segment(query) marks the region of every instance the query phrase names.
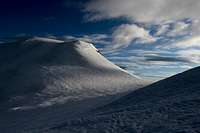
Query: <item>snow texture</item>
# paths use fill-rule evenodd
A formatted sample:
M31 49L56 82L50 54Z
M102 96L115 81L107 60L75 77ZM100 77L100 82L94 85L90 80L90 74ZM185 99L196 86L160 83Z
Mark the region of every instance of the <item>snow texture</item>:
M0 63L1 61L0 70L0 131L4 133L33 133L44 132L51 129L51 128L63 123L67 120L76 118L87 111L107 104L132 91L142 87L147 84L147 82L133 75L128 74L126 71L115 65L102 56L92 44L77 40L64 41L45 38L33 37L35 38L23 39L18 41L0 44Z
M75 133L137 133L199 133L200 131L200 78L199 80L200 72L200 67L198 67L193 69L171 77L135 91L109 104L93 110L81 117L76 119L70 120L47 131L47 132L52 133L60 133L64 132Z

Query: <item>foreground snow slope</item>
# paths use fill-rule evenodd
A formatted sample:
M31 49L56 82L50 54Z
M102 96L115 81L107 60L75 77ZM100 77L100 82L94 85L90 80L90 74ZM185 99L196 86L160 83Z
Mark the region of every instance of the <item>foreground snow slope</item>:
M10 43L0 44L0 111L0 130L5 132L11 132L15 131L20 132L26 132L30 130L46 128L50 127L56 123L61 123L62 120L84 111L110 102L119 97L123 93L140 88L146 83L137 77L129 74L103 57L92 44L81 41L74 40L68 41L54 40L52 39L35 37L35 38L26 39Z
M112 103L92 111L89 116L69 121L57 126L47 132L64 132L77 133L81 132L94 133L100 133L104 132L109 133L198 133L200 130L200 80L200 67L198 67L193 69L174 76L158 82L133 92L119 99Z

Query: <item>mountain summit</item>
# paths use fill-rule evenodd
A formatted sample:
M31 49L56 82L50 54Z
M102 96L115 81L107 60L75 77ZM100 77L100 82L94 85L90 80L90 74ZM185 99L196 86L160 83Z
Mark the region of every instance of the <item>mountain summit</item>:
M3 113L0 113L1 120L0 129L4 129L14 131L8 125L13 125L18 129L22 124L26 128L30 127L35 129L37 124L43 125L59 121L65 116L72 116L72 114L77 114L86 110L108 103L131 90L135 90L145 85L145 81L133 75L131 75L124 70L104 58L92 44L83 41L75 40L68 40L64 41L46 38L34 37L35 38L23 39L18 41L0 44L0 105L1 105L0 109ZM13 117L9 118L10 114ZM43 119L41 123L40 119Z
M23 104L25 104L33 106L38 104L45 105L58 102L63 102L67 100L79 100L92 97L114 94L128 91L133 85L135 90L143 85L142 80L129 74L103 57L92 44L77 40L70 41L66 42L52 39L37 37L14 43L2 44L0 46L0 60L1 64L0 69L0 79L1 83L0 86L1 90L0 97L1 101L10 100L15 102L24 100Z

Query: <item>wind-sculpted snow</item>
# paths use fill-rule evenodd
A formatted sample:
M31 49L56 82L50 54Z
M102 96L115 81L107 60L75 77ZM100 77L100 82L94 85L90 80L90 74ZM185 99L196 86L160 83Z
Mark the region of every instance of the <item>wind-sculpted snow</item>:
M32 132L38 129L44 129L53 127L55 123L61 123L70 117L73 118L79 114L85 112L85 111L111 102L131 90L135 90L143 86L148 83L135 76L129 74L124 70L104 58L92 44L81 41L73 40L66 41L49 39L47 38L37 38L24 39L14 42L4 43L0 44L0 111L0 129L3 133L12 132L10 133L16 132L18 133L23 132Z
M193 69L158 82L151 85L135 91L105 106L96 109L90 112L89 115L78 118L73 120L67 121L65 123L56 126L47 132L54 133L60 133L64 132L77 133L83 132L92 133L199 133L200 129L200 78L199 80L200 72L200 67L198 67Z

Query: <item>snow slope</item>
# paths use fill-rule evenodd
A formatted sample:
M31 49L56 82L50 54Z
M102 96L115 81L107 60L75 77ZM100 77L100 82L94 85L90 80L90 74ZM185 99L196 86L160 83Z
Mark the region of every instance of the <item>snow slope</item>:
M116 99L124 93L127 93L128 91L137 89L145 85L147 83L136 76L128 74L127 72L112 63L103 57L92 44L76 40L64 41L45 38L33 37L35 38L24 39L14 42L0 44L0 111L0 130L5 133L10 132L40 132L37 130L49 128L56 123L58 124L70 117L81 113L87 110L110 102Z
M151 85L135 91L119 99L112 103L97 109L89 113L90 115L69 121L55 127L48 131L53 133L56 132L64 132L77 133L81 132L94 133L156 133L200 133L200 77L200 67L198 67L179 74L158 82Z

